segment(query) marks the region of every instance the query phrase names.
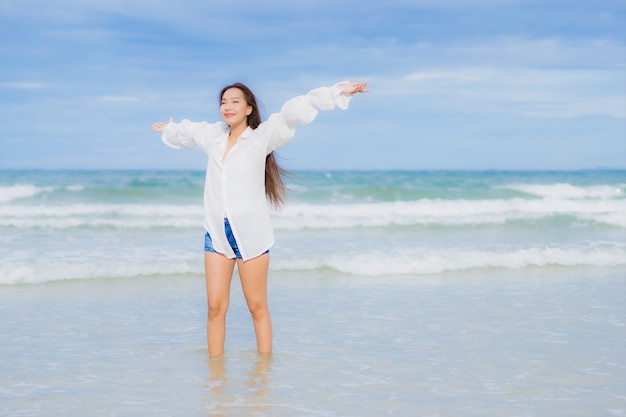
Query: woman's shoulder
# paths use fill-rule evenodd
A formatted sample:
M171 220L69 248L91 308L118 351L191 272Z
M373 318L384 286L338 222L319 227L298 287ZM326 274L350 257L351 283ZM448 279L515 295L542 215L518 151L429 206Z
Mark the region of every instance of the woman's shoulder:
M226 131L230 128L228 126L224 121L214 122L203 121L199 122L195 122L188 119L183 119L179 124L183 127L188 127L195 126L200 127L204 129L210 129Z
M206 139L218 137L224 134L228 134L229 130L229 126L222 121L216 122L209 122L205 121L199 122L193 122L187 119L181 121L181 126L183 131L187 131L194 136L201 136ZM194 130L197 133L193 134Z
M206 123L214 129L222 133L227 133L230 131L230 127L224 122L223 121L219 121L219 122L210 123Z

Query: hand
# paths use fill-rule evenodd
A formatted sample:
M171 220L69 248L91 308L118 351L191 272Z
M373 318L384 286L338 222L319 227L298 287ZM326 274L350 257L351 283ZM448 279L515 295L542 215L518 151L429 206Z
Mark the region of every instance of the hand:
M163 132L168 125L168 124L173 122L173 118L170 117L169 122L170 123L158 122L154 122L152 125L152 127L153 131L159 133Z
M371 90L366 90L367 83L361 82L347 82L345 83L339 85L339 86L342 92L342 93L346 94L367 93Z

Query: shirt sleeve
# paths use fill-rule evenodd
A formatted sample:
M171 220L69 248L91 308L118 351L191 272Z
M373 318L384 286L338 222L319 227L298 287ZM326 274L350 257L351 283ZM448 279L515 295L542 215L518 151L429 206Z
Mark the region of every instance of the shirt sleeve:
M203 124L207 124L204 122L192 122L188 119L184 119L179 123L169 123L163 131L161 136L164 143L169 146L178 149L182 148L189 149L197 145L202 133Z
M268 153L285 145L295 135L295 128L299 125L305 125L312 122L315 118L320 110L327 111L338 107L346 110L353 95L349 94L343 94L339 86L340 83L330 87L322 87L314 89L305 95L298 96L289 100L284 104L279 112L272 115L260 127L267 129L269 134Z

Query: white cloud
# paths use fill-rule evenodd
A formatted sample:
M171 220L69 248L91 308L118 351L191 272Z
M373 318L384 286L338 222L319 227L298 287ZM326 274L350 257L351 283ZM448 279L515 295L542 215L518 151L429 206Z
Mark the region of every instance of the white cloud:
M525 37L497 36L499 37L459 39L435 42L418 42L408 45L393 41L380 45L380 53L401 58L422 70L426 67L445 66L450 64L467 66L500 67L574 68L587 69L626 69L626 44L607 39L599 39L531 38Z
M477 82L481 80L479 75L472 71L457 71L444 70L440 71L425 71L408 74L405 79L409 81L414 81L422 83L456 84L464 84Z
M99 99L104 102L123 103L135 103L140 101L142 100L138 97L132 96L103 96L99 98Z
M487 40L472 39L467 42L448 46L430 45L428 49L421 47L422 52L429 53L443 60L447 58L460 62L468 62L490 64L501 66L526 66L600 68L625 68L626 46L621 43L606 39L569 40L557 38L529 38L504 36ZM433 48L442 48L437 51Z
M372 87L384 95L410 98L416 106L426 106L444 111L506 113L547 117L567 118L592 115L601 115L620 118L626 117L626 46L607 40L569 41L557 39L532 39L504 37L481 42L439 45L424 42L408 46L392 43L380 53L389 55L378 57L381 61L393 63L394 72L371 74Z
M519 114L548 117L575 117L591 115L602 115L621 118L626 118L626 98L623 91L624 75L618 70L537 69L524 67L455 67L433 69L411 73L402 78L382 79L378 81L384 87L389 87L387 92L394 95L418 97L430 107L467 112L486 112Z
M33 82L0 82L0 88L12 89L29 90L36 90L46 88L49 86L45 83Z

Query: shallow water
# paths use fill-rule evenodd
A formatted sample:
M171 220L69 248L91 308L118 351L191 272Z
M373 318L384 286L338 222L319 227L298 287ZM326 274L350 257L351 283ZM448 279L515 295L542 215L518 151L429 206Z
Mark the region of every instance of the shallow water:
M626 285L622 269L582 269L573 274L566 267L511 272L506 270L420 276L374 278L312 273L272 274L269 299L273 316L275 353L269 358L256 355L252 325L238 285L233 285L225 356L208 360L205 339L205 297L202 277L154 277L139 279L98 279L31 285L0 286L1 337L0 414L8 416L382 416L626 416Z

